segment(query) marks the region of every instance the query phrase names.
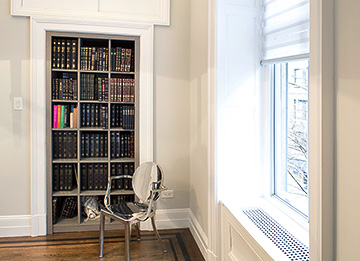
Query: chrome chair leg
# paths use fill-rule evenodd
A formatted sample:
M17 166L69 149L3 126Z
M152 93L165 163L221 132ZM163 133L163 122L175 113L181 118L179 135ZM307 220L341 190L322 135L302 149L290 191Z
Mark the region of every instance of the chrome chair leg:
M140 224L139 223L135 223L135 227L137 234L137 240L140 241L141 239L140 228Z
M154 232L161 244L162 244L163 252L166 253L167 251L166 247L160 236L160 235L157 230L155 223L154 217L151 217L151 221Z
M100 213L100 234L99 238L100 248L100 252L99 257L103 257L103 251L104 237L104 233L105 219L105 215L102 213Z
M131 227L129 223L130 222L125 222L125 259L126 261L130 261L130 245L131 231Z

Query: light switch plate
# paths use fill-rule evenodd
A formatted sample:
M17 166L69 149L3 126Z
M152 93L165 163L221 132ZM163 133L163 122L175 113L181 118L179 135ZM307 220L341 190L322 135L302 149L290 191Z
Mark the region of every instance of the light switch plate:
M19 111L23 110L23 97L14 97L14 110Z

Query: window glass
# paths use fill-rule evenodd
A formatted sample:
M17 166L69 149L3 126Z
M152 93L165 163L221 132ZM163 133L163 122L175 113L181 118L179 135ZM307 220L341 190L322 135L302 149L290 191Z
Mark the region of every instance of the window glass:
M308 180L309 176L308 167L308 70L309 64L307 59L300 61L288 62L274 65L274 164L274 187L273 194L306 216L308 216Z

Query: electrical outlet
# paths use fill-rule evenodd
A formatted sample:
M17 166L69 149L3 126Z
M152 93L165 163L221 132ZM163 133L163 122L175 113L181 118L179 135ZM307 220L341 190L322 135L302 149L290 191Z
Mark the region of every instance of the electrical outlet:
M161 195L162 195L162 198L173 198L174 196L174 191L172 190L165 190L167 191L163 191Z

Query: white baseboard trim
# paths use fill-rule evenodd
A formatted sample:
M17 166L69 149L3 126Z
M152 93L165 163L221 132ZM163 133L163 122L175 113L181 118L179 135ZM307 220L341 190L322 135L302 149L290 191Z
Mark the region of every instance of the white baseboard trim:
M31 236L36 236L45 235L47 234L46 225L47 224L46 215L44 214L40 214L38 215L33 215L31 218Z
M206 260L209 260L209 254L211 254L208 248L208 238L198 221L191 210L192 209L188 209L189 211L189 216L190 224L189 228L200 250L202 254Z
M185 228L189 228L190 224L189 219L189 209L167 209L163 210L157 210L156 213L155 219L157 228L160 229L166 229ZM151 221L149 220L141 224L141 230L152 230Z
M158 229L166 229L185 228L189 228L201 252L206 260L209 254L208 247L208 239L206 235L198 221L191 210L188 207L183 209L178 209L156 210L156 225ZM149 221L142 223L141 228L143 230L152 230L151 222Z
M29 215L9 215L7 216L0 216L0 237L6 237L25 236L30 236L31 234L31 216Z

